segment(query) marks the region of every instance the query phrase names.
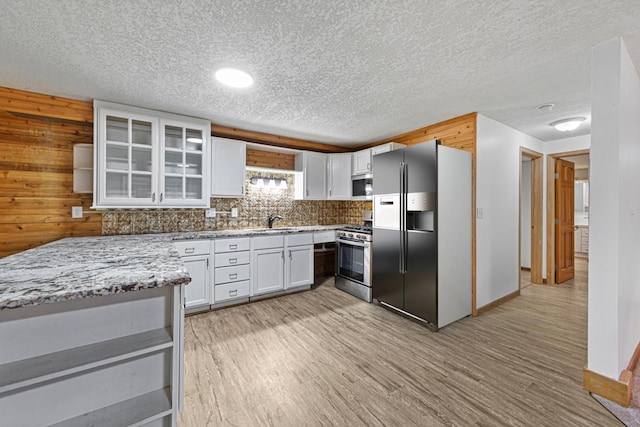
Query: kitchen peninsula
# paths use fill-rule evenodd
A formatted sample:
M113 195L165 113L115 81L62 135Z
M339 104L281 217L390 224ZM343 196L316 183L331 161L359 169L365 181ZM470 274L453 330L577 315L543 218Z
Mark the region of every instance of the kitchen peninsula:
M175 243L230 238L284 235L330 231L338 226L314 226L280 229L262 229L95 237L67 238L10 256L0 260L0 341L3 345L0 355L0 410L7 425L87 425L175 425L182 395L184 306L185 286L191 280ZM34 411L33 402L41 402Z
M68 238L17 254L0 260L0 380L0 412L6 425L19 426L54 425L147 425L174 426L181 397L184 285L191 280L168 236L135 236Z

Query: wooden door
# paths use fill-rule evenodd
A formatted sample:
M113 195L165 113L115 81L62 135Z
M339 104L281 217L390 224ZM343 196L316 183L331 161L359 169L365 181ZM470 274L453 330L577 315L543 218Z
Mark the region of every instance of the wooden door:
M574 163L560 159L556 161L555 188L555 279L556 283L562 283L574 277Z

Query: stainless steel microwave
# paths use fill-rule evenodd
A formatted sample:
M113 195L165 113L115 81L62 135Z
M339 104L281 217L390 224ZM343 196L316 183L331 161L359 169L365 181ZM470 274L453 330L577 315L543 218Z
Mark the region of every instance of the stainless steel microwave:
M361 175L352 176L352 193L353 199L362 200L372 200L373 191L372 184L372 174L367 174Z

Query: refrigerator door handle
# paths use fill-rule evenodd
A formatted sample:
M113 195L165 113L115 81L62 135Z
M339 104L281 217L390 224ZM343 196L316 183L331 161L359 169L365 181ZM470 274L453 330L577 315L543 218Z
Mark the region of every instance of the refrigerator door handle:
M400 256L399 258L400 264L399 268L400 274L404 274L404 199L403 195L404 189L404 163L400 163Z
M408 247L407 215L407 209L408 205L407 201L408 183L408 164L403 162L403 169L402 184L403 188L402 197L402 201L403 205L402 210L402 215L403 221L402 226L403 244L402 248L403 256L403 261L402 272L407 274Z
M406 189L405 184L405 163L401 162L400 165L400 222L400 245L399 270L400 274L404 274L405 260L406 253L405 252L405 222L406 218L405 211L405 200L404 193Z

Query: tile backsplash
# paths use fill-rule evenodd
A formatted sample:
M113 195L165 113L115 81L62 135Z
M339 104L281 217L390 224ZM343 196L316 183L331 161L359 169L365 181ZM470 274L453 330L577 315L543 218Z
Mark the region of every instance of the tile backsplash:
M102 216L102 234L105 235L200 231L267 227L267 219L270 213L282 216L283 220L277 221L275 227L314 225L326 225L347 223L352 224L362 224L362 210L371 209L371 201L328 201L294 200L294 174L247 171L246 193L244 198L211 198L211 207L220 212L230 212L232 208L238 208L238 217L232 218L230 214L217 214L215 218L205 218L205 209L121 210L113 210L105 211ZM253 176L257 176L276 179L286 179L288 189L274 189L257 187L247 182Z

